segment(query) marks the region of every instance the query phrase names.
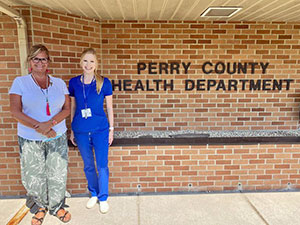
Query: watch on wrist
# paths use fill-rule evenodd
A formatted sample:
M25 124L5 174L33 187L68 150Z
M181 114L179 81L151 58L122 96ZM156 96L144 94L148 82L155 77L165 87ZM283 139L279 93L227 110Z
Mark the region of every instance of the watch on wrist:
M114 131L114 127L109 127L109 131Z

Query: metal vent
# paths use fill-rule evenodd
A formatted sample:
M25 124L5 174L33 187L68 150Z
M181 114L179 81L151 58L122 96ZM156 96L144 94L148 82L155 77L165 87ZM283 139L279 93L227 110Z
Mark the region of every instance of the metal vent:
M228 18L232 16L242 9L241 7L208 7L201 15L201 17L226 17Z

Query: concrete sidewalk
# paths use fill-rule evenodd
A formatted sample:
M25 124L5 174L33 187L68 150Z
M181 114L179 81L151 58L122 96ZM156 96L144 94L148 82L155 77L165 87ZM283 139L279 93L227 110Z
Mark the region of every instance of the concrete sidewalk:
M93 209L86 209L85 205L87 201L88 197L76 197L68 198L66 203L71 207L67 209L72 213L72 220L66 224L73 225L94 225L98 224L119 225L222 225L262 225L266 224L275 225L296 225L300 224L300 192L265 192L263 193L249 193L207 194L150 195L130 196L113 196L109 198L110 210L106 215L99 213L98 203ZM6 224L9 220L25 202L25 199L0 199L0 224ZM53 225L64 224L55 217L48 214L46 215L43 225ZM32 214L28 213L19 225L30 225Z

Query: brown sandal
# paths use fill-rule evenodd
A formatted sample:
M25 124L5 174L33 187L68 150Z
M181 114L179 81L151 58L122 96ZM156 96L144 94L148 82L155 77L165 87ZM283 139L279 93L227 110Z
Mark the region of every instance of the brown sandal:
M69 222L71 219L71 214L63 208L61 208L57 211L56 216L60 221L61 221L65 223ZM60 210L64 210L64 214L62 216L58 216L58 214L57 214ZM68 220L65 220L66 215L68 215L69 213L70 217Z
M43 208L39 208L38 210L32 218L31 224L34 225L40 225L42 224L47 212L47 209ZM39 218L35 216L39 213L41 213L40 212L45 214L41 217ZM35 221L40 223L38 224L34 223L33 220L37 220Z

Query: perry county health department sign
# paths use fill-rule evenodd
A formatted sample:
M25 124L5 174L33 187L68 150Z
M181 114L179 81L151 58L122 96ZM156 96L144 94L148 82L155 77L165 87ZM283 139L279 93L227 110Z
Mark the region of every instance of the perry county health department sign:
M289 90L291 84L295 81L292 79L230 79L225 80L221 79L211 79L188 79L184 80L184 91L190 91L194 90L201 91L207 91L211 90L220 91L236 91L240 90L255 91ZM232 63L218 62L214 64L208 61L201 65L202 73L208 76L212 74L228 74L232 75L237 74L256 74L258 73L265 74L269 65L269 62L234 62ZM174 80L170 79L136 80L125 79L123 80L112 80L113 89L120 91L161 91L174 90ZM167 63L163 62L151 62L147 63L143 62L139 62L137 65L137 74L145 73L146 72L151 75L160 74L160 75L167 74L188 74L191 62L184 62L180 63L176 62Z

